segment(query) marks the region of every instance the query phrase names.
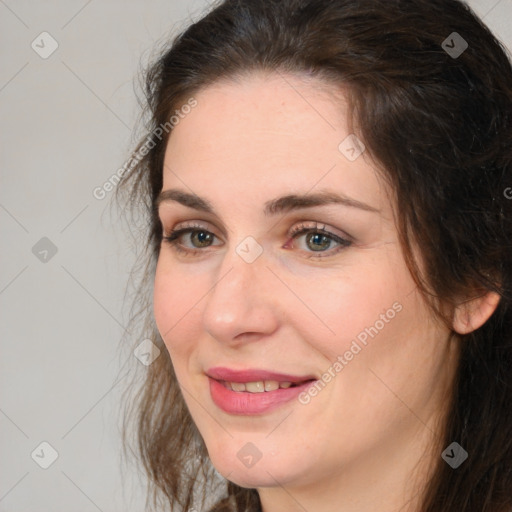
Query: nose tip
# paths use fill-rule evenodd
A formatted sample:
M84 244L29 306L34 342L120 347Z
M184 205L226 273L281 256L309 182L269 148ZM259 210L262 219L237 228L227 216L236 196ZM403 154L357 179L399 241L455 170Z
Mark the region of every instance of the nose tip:
M229 266L216 281L212 288L205 298L205 304L202 318L204 329L214 338L225 343L235 343L246 342L258 339L272 333L277 327L275 296L275 283L275 279L266 266L262 258L253 258L254 251L250 241L246 241L247 246L241 245L242 249L249 249L244 255L250 254L252 262L248 263L244 257L238 254L238 246L233 258L229 258Z

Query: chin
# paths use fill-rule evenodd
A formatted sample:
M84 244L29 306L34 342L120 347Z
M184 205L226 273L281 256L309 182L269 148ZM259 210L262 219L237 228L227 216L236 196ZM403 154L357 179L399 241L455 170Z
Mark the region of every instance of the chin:
M222 476L231 482L241 487L250 489L266 487L276 487L278 481L280 483L283 481L279 478L276 478L271 470L268 472L262 468L243 468L230 466L225 468L219 468L214 464L215 467Z
M211 453L210 458L214 467L223 477L241 487L248 488L273 487L280 485L284 485L292 479L299 478L298 473L294 476L291 468L286 467L283 461L268 459L266 461L264 456L252 465L247 466L242 462L238 456L238 451L225 451L221 453ZM294 466L294 473L297 473L298 467ZM246 464L250 464L249 460ZM243 453L241 457L243 460Z

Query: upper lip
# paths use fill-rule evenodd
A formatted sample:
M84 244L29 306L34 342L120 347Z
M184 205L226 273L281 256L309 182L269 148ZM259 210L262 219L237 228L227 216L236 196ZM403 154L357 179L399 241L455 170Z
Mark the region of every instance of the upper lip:
M315 380L315 377L311 375L299 376L264 370L256 369L236 370L224 367L213 367L207 370L206 374L210 377L216 380L223 381L241 383L264 381L272 381L298 383L310 380Z

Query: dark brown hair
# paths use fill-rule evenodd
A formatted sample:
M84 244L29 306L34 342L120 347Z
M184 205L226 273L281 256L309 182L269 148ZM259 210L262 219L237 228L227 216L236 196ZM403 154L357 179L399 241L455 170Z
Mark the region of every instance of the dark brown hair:
M442 437L443 447L456 441L470 453L467 461L455 470L439 458L431 479L426 485L421 512L511 512L512 503L512 200L506 192L512 185L512 68L505 49L467 5L457 0L226 0L176 38L146 73L146 91L150 122L119 188L128 204L144 209L148 223L139 290L137 300L141 314L147 316L143 337L151 338L163 353L147 368L141 388L126 417L136 421L137 448L147 474L155 506L185 511L196 504L199 489L208 495L219 480L207 456L206 449L183 400L167 350L152 321L150 289L163 231L153 204L162 187L164 152L170 131L162 136L158 128L168 123L172 113L209 84L261 71L313 76L347 92L358 135L396 195L397 225L409 268L435 313L449 323L441 307L492 290L502 297L495 312L480 329L459 337L461 355ZM258 492L227 483L228 498L217 503L214 511L260 511ZM459 56L450 51L456 36L466 41L468 46ZM426 268L422 274L413 255L413 247L418 245ZM152 149L140 159L140 151L151 141Z

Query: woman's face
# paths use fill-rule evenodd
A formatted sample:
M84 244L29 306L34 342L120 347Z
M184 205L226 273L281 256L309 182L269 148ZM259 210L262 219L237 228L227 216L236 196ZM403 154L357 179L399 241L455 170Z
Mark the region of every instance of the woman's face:
M289 490L349 481L357 474L381 475L384 467L391 475L394 465L413 467L425 447L431 445L453 372L455 357L448 330L435 320L418 291L404 261L394 223L390 196L367 152L350 136L343 99L336 99L323 84L293 76L253 74L237 83L225 82L210 86L195 96L198 105L175 126L166 149L162 195L158 210L166 237L174 230L190 228L173 242L163 240L156 270L154 300L155 321L169 352L188 407L219 473L244 487L285 487Z

